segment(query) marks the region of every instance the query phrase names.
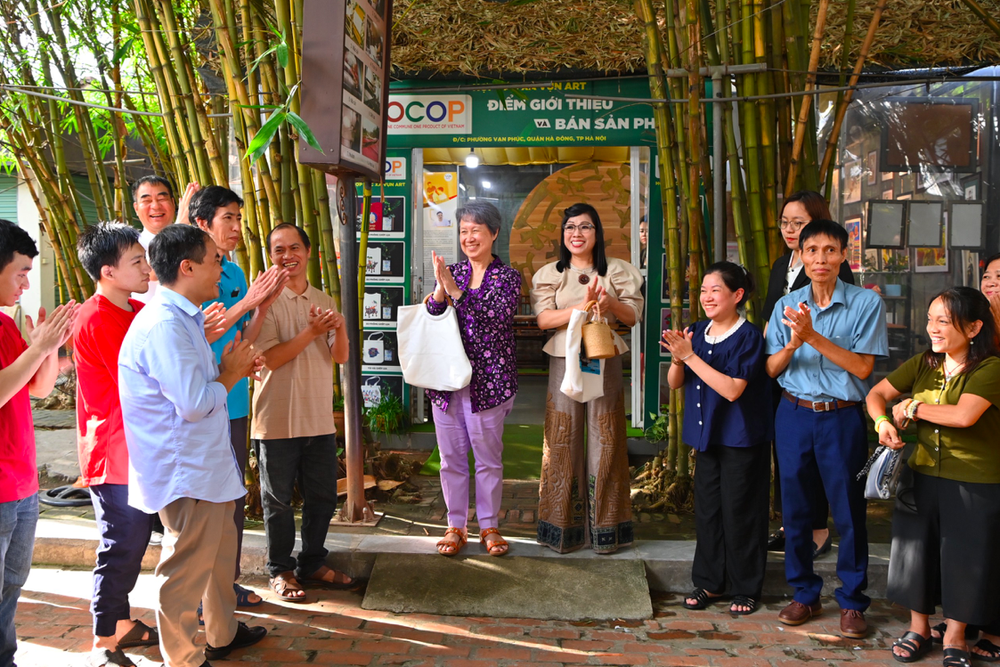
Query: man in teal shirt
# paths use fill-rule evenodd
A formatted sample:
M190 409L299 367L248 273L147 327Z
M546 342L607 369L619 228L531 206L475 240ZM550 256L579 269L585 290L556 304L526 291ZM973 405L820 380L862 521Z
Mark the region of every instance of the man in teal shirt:
M208 186L198 191L192 199L189 209L190 223L204 230L212 237L223 256L218 299L202 305L206 313L221 311L224 319L219 326L205 333L218 362L225 347L241 340L255 341L268 308L282 290L287 279L287 271L274 266L262 273L249 288L241 267L227 258L238 246L242 236L241 215L242 199L230 189L219 186ZM247 435L249 408L249 386L247 378L242 378L227 395L231 440L241 472L245 475L248 454ZM260 597L236 583L240 575L240 558L244 518L244 504L238 501L235 512L238 540L234 586L236 590L238 606L256 606L262 602Z

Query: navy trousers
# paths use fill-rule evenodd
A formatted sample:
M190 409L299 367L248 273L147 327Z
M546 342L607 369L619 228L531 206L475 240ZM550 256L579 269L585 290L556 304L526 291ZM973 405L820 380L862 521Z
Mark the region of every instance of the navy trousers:
M96 566L93 572L93 594L91 607L94 635L102 637L115 636L117 621L130 619L129 594L133 588L141 571L142 559L150 539L153 525L153 516L128 505L128 485L116 484L103 484L90 487L100 541L96 553Z
M782 397L776 419L776 444L782 485L782 515L786 542L785 561L787 582L794 588L794 600L809 606L819 601L823 578L814 573L812 532L817 500L814 489L822 485L830 505L834 525L839 536L837 574L843 584L834 592L841 609L867 610L871 599L863 593L867 585L868 550L864 480L856 481L855 477L867 461L868 450L862 406L858 405L828 412L814 412Z

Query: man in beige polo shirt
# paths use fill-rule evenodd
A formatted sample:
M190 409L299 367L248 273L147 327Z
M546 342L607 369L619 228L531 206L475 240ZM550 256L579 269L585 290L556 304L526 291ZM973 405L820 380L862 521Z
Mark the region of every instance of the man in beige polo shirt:
M337 449L333 416L333 364L346 362L349 351L344 319L330 296L307 283L307 267L312 248L307 234L299 227L286 223L274 227L266 241L272 263L288 271L288 283L267 312L255 345L265 357L261 379L255 383L252 430L260 472L268 558L267 563L272 591L287 602L307 602L300 581L327 588L346 589L356 586L354 579L325 565L326 551L324 544L337 501ZM295 540L295 524L291 501L296 479L303 498L301 538L303 546L297 558L292 556Z

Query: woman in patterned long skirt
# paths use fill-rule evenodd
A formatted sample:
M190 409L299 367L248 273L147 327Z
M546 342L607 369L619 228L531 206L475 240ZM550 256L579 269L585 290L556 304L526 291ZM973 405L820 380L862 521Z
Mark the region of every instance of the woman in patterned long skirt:
M624 399L622 380L622 355L629 348L615 333L617 355L604 361L603 395L584 404L574 401L560 391L567 363L580 363L579 359L565 359L565 330L573 311L583 309L592 299L599 302L602 314L613 325L617 320L630 327L640 321L643 305L641 273L628 262L606 256L603 230L598 213L592 206L580 203L564 210L558 261L545 265L534 275L530 300L540 328L557 330L544 347L550 358L538 516L537 541L562 554L588 545L599 553L611 553L634 541L629 486Z

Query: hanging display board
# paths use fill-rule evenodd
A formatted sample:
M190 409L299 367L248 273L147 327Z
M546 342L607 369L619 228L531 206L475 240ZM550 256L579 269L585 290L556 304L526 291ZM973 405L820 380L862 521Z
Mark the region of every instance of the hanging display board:
M300 131L299 162L330 173L359 175L381 181L386 155L386 135L390 34L391 30L392 0L305 0L303 9L301 115L318 142L320 150L311 146Z

